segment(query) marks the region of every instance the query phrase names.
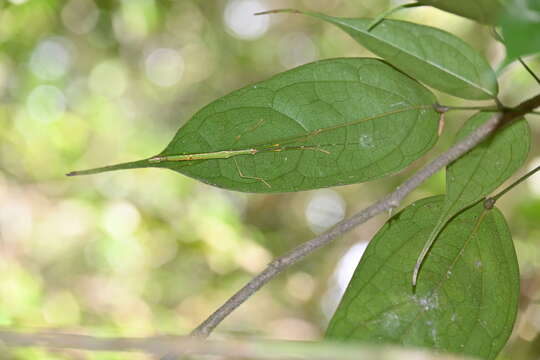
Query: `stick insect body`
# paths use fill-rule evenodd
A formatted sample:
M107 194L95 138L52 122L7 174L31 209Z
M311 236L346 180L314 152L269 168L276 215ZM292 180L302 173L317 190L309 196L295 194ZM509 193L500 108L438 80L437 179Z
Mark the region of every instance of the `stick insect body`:
M419 110L422 112L434 106L428 105L408 106L372 116L355 120L347 123L340 123L324 128L320 128L312 131L306 134L276 141L280 141L271 145L266 144L252 145L248 148L232 150L224 150L202 153L163 155L158 155L150 158L137 161L102 167L88 170L69 172L67 176L88 175L108 171L135 168L150 167L154 165L168 162L199 161L218 159L227 159L243 155L254 155L265 152L277 152L293 150L312 150L319 151L326 154L330 154L330 152L321 148L323 146L330 146L338 144L298 145L291 146L287 144L303 142L324 132L355 125L368 121L412 110ZM264 124L264 120L260 120L248 131L253 131ZM239 141L243 134L236 135L236 141Z

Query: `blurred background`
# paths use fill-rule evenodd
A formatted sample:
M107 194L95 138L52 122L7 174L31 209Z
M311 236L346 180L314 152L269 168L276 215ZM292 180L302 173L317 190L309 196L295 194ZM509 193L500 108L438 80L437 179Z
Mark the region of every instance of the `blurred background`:
M64 177L65 172L151 156L162 150L177 130L202 106L236 89L307 62L330 57L372 56L336 27L305 17L292 15L252 16L254 12L285 7L315 10L338 16L372 17L400 1L362 0L117 0L0 0L0 327L19 330L53 329L67 332L109 336L139 336L188 333L270 261L389 192L433 156L447 148L469 112L447 113L444 134L433 151L401 174L375 182L292 194L258 195L223 191L166 170L145 169L74 178ZM215 338L239 336L273 339L319 340L368 241L388 217L379 216L281 275L241 307L216 329ZM501 359L538 359L540 351L540 178L538 174L503 198L500 205L512 229L522 273L522 294L519 321ZM504 58L503 48L491 38L489 27L428 7L401 11L396 17L443 28L461 37L486 56L495 68ZM501 74L501 92L504 103L510 106L538 92L538 84L520 67L513 64ZM127 354L1 349L0 359L125 359ZM439 173L408 198L406 202L444 192L444 173ZM520 173L540 164L540 143L534 142L528 164ZM439 95L442 104L475 105L446 95ZM540 116L529 117L535 140L540 134ZM530 65L540 73L540 60L528 59ZM129 355L129 359L149 359L143 355Z

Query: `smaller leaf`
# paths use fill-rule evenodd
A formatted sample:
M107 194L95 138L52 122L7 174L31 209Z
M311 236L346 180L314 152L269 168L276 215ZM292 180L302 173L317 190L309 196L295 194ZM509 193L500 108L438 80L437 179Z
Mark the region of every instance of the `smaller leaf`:
M514 174L525 162L528 156L531 142L531 135L529 126L526 120L522 118L506 126L498 131L491 137L460 158L449 165L447 169L446 182L447 193L445 201L445 211L454 213L473 204L488 195ZM492 113L480 112L469 119L459 131L455 142L458 143L491 118Z
M336 25L353 37L356 41L397 68L414 78L436 89L461 98L482 100L496 98L498 91L498 86L495 73L485 59L475 50L459 38L447 32L431 27L403 21L385 19L375 27L370 29L374 19L358 19L331 17L323 14L311 12L299 12L299 13L318 18Z
M418 347L423 347L489 359L494 359L506 342L512 330L516 315L519 292L519 278L517 261L510 233L503 216L497 209L486 210L479 204L461 213L449 222L427 258L415 293L410 286L410 272L418 253L439 217L444 205L444 198L440 196L420 200L414 203L388 221L369 244L330 323L326 335L328 339L373 343L397 344Z
M446 196L440 218L433 229L418 259L413 277L413 284L415 284L417 275L424 258L439 234L448 221L460 211L472 205L491 193L518 170L525 162L529 152L531 136L528 124L525 119L520 119L497 131L494 135L448 166L446 176ZM458 133L456 143L462 140L477 128L487 121L493 114L481 111L469 119Z
M523 56L533 54L540 52L540 2L529 0L515 0L504 14L499 24L501 26L507 50L507 62L511 61Z
M503 13L505 0L418 0L418 3L435 7L448 12L465 17L487 24L496 24L501 13Z

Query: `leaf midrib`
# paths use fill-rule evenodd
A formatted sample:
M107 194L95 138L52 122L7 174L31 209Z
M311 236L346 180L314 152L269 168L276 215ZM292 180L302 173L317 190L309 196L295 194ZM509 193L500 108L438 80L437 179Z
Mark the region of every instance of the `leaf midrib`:
M450 265L447 268L446 272L444 272L440 279L432 289L426 297L430 297L438 291L449 278L445 275L450 271L452 272L457 263L464 257L463 251L472 243L473 236L477 233L489 210L484 209L478 216L478 218L474 226L468 236ZM420 308L416 316L409 324L406 329L403 333L407 333L414 325L426 312L423 308ZM481 281L482 286L484 281ZM482 295L480 301L482 301Z
M429 292L427 296L431 296L435 292L441 288L448 279L446 276L447 271L452 271L459 260L463 258L463 252L465 248L469 246L473 237L479 229L488 211L484 210L480 214L477 220L457 254L452 261L452 262L448 267L441 278ZM412 320L410 322L403 334L405 334L425 312L423 309L419 309L416 317ZM379 271L375 271L373 275L356 291L356 295L353 296L353 299L370 283ZM388 259L394 256L408 241L404 241L398 248L394 250L390 256L385 259ZM394 307L410 304L410 300L405 300L407 301L392 305ZM409 237L410 238L414 237L417 233L425 231L428 227L420 229ZM372 316L374 318L385 312L386 309ZM372 320L368 319L363 320L363 324ZM347 309L352 302L351 300L347 305Z
M378 119L410 111L419 110L432 109L433 105L422 105L410 106L382 113L364 118L358 119L344 123L316 129L303 134L274 140L255 144L247 144L243 146L232 147L229 149L215 150L218 151L231 151L242 150L248 147L258 148L259 147L271 146L275 144L283 145L293 143L302 139L314 137L325 132L360 124L364 122ZM270 109L286 117L296 123L298 123L296 120L287 115L275 109L267 107L255 107L248 107L251 108ZM188 155L190 153L176 154L162 153L165 155ZM227 110L228 111L238 109L236 108ZM208 151L212 153L216 151ZM209 142L205 139L207 143Z
M444 73L451 75L465 83L483 92L493 98L497 96L487 89L483 87L479 86L475 83L470 81L462 76L446 69L437 64L430 61L422 58L400 47L389 41L387 41L376 36L372 33L359 28L355 26L342 21L341 18L332 18L338 23L360 32L363 34L381 42L384 42L394 48L409 56L422 61L432 66L438 70ZM470 63L473 64L473 68L477 69L476 68L473 63L469 60ZM445 42L447 45L451 46L451 45ZM391 20L397 22L397 20ZM367 18L364 19L368 20ZM455 47L452 48L456 49Z

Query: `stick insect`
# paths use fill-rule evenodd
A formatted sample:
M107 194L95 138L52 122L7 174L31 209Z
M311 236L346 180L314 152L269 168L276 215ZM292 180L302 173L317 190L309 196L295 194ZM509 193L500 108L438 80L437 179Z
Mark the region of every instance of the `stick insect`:
M276 141L276 143L252 145L242 149L235 149L186 154L161 154L142 160L114 165L79 171L74 171L67 174L68 176L87 175L108 171L135 168L151 167L160 164L172 162L185 162L215 160L226 160L230 158L249 155L253 156L257 154L267 152L298 151L309 150L318 151L327 154L331 153L320 146L329 146L338 144L312 145L290 145L292 144L304 142L324 132L355 125L372 120L389 116L408 111L417 110L424 110L434 107L431 105L419 105L404 107L372 116L313 130L307 133ZM246 131L254 131L262 126L266 122L260 118L257 123ZM235 144L239 141L243 134L235 136ZM240 177L257 179L255 177L251 177L244 175L239 171Z

